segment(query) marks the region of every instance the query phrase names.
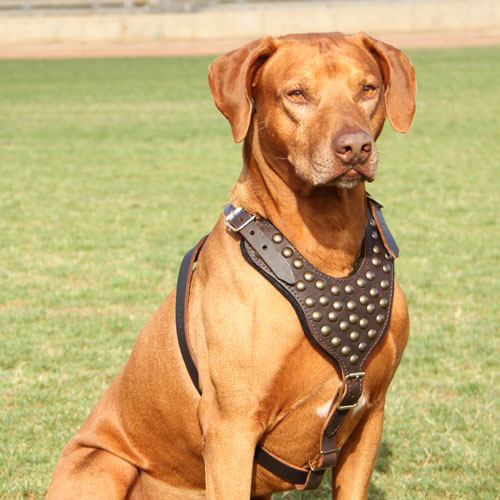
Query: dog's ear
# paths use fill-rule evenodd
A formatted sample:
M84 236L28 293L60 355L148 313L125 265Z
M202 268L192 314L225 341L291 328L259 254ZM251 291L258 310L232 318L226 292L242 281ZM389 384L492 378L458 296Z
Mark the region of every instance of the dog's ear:
M269 36L252 42L236 50L230 52L218 58L209 67L209 83L214 103L224 116L229 120L232 130L234 142L241 142L246 136L250 122L253 106L251 90L253 80L256 73L263 63L275 50L273 38Z
M362 32L355 36L359 38L361 42L377 60L385 83L385 92L387 115L389 121L394 129L399 132L407 132L410 128L415 113L416 83L415 71L408 57L400 50L386 43L376 40Z

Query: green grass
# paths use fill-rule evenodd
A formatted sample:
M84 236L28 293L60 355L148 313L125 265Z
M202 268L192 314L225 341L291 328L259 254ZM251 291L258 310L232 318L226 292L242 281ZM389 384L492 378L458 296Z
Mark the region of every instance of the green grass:
M0 61L0 499L42 498L61 447L76 430L130 352L137 333L174 284L181 256L199 237L211 229L241 168L240 146L232 144L228 125L212 105L205 76L210 58L148 58L143 59ZM379 142L381 162L377 181L369 190L386 205L385 214L402 250L396 271L409 303L412 325L410 342L388 396L384 436L370 490L370 500L399 499L500 499L500 433L499 244L500 140L498 76L499 47L410 51L419 79L418 112L410 135L398 135L387 127ZM330 498L327 480L316 492L276 494L276 498Z

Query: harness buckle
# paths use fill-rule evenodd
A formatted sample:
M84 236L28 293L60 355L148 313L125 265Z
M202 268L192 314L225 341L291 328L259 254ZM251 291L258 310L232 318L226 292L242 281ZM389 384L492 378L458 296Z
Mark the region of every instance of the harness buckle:
M256 216L240 207L236 208L227 215L225 219L225 225L235 232L238 232L254 220L255 220Z
M313 460L308 460L308 465L311 471L315 472L318 471L322 471L327 470L334 467L336 464L336 459L332 464L323 466L317 466L313 465ZM341 447L337 447L329 450L322 450L320 451L320 455L325 456L330 454L335 453L338 455L340 453Z
M365 372L355 372L347 375L345 377L342 381L341 386L339 390L339 398L337 404L337 410L348 410L353 408L357 406L357 402L350 405L340 405L343 398L344 394L345 387L348 381L353 379L358 380L356 379L361 379L365 376Z

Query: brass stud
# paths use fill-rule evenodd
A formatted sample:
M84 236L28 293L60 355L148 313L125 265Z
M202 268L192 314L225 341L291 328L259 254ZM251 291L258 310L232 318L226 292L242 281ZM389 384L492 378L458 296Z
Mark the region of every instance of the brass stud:
M348 310L352 311L356 309L356 304L354 300L351 300L347 302L346 306Z
M381 250L379 246L377 245L376 244L373 248L374 253L376 254L380 254L381 252Z
M295 286L296 286L297 290L302 291L304 291L306 288L306 284L302 281L298 281Z
M333 337L331 341L332 346L335 347L339 347L341 344L341 339L338 337Z
M374 219L372 217L369 222L370 226L372 227L376 227L376 223Z
M378 289L374 288L371 288L369 292L371 297L375 298L378 297L379 293Z
M375 311L375 305L373 304L368 304L367 307L367 311L370 315L371 314Z
M315 285L317 289L322 290L326 288L326 282L323 280L317 280L315 284Z
M384 290L388 289L389 287L389 282L386 280L382 280L380 283L380 287Z
M343 309L343 303L340 301L335 301L333 304L333 309L337 311L339 311Z
M355 341L359 340L359 333L355 331L353 331L350 333L350 337L351 341L355 342Z
M365 318L361 318L359 321L359 326L363 329L367 327L368 325L368 320Z
M376 316L376 321L378 324L382 324L383 323L385 319L385 315L384 314L380 314Z
M277 233L273 235L272 240L273 238L274 243L278 244L282 242L283 240L283 235L279 233Z
M383 270L386 274L390 274L391 270L390 265L386 264L383 265Z
M339 287L335 285L333 286L332 286L330 290L333 295L336 296L340 295L341 291L340 287Z
M348 284L344 288L345 292L349 295L352 295L354 292L355 291L353 286Z
M351 350L352 349L348 346L343 346L341 350L341 354L344 356L348 356L350 354Z
M304 279L309 282L312 282L314 279L314 274L311 272L306 272L304 275Z
M312 317L314 321L318 322L322 320L323 316L321 312L319 311L315 311L312 313Z
M332 311L328 313L328 319L332 322L333 322L337 321L338 317L337 313L336 313Z
M377 331L374 329L370 329L367 334L369 339L374 340L377 335Z
M367 295L362 295L359 297L359 301L361 305L367 305L369 301L369 299Z
M375 276L375 273L371 271L367 271L366 274L366 278L370 281L374 280Z
M357 364L359 359L358 355L351 355L349 359L349 363L352 365L356 365Z
M339 325L340 330L345 332L346 331L348 330L349 326L347 322L348 321L341 321Z
M314 307L316 303L316 302L313 297L307 297L305 300L305 304L309 307Z
M329 300L328 297L324 296L320 296L319 300L318 298L319 303L323 306L327 306L329 304Z
M364 279L360 278L358 278L356 282L358 287L363 288L365 287L367 283L366 282Z
M325 325L321 327L320 331L323 336L328 336L331 332L331 328L329 326Z
M294 258L293 265L296 269L299 269L303 268L304 265L304 261L301 259L297 259L299 258L295 259Z
M357 323L359 318L358 317L356 314L351 314L348 319L351 324L355 324Z
M291 248L287 247L285 247L282 251L282 255L287 258L290 258L293 254L293 250Z
M385 253L385 259L389 261L391 260L391 255L389 253Z
M372 238L375 240L379 239L378 238L378 233L375 231L374 230L371 234Z
M372 258L372 264L376 267L380 266L382 262L380 258L376 256Z
M367 344L365 342L361 342L358 346L358 350L361 352L365 352L367 348Z
M386 309L388 306L388 300L386 298L382 298L379 303L381 308Z

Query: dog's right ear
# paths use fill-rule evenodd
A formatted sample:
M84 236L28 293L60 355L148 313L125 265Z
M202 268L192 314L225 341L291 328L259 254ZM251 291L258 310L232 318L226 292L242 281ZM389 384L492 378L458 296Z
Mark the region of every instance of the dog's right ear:
M269 36L254 41L236 50L230 52L218 58L209 67L209 83L214 103L221 112L230 122L234 141L241 142L246 136L250 122L253 106L251 90L253 80L257 71L268 57L275 51L274 39Z

